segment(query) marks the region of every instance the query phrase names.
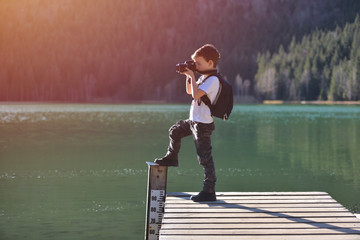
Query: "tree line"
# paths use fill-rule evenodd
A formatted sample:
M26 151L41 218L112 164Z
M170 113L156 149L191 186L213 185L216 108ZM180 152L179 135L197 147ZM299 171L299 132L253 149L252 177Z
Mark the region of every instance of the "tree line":
M255 78L256 84L256 92L259 98L263 99L290 100L331 100L335 101L350 100L360 101L360 16L358 15L353 23L348 23L343 27L338 27L333 31L327 31L317 30L313 33L305 36L298 42L294 38L286 49L282 45L274 55L267 52L258 56L258 71Z
M352 21L360 10L360 1L354 0L256 0L211 0L168 0L106 0L102 1L92 0L19 0L15 1L0 1L0 101L68 101L75 102L160 100L173 102L187 101L188 97L184 92L184 77L175 72L175 64L189 59L192 53L205 43L213 43L220 51L222 56L219 63L220 72L234 85L236 98L256 96L267 97L260 87L260 77L269 65L264 60L258 61L258 52L269 52L259 58L269 60L276 55L280 45L287 46L293 39L298 39L316 29L333 30L338 25L338 31L347 21ZM351 66L344 60L337 69L338 81L343 81L340 75ZM306 80L309 91L318 91L313 89L314 81ZM338 55L341 60L345 50L340 48ZM289 71L291 79L299 76ZM313 78L313 71L303 77ZM312 67L315 60L307 56ZM256 85L254 81L257 72L258 76ZM321 64L321 60L316 59L316 64ZM320 96L324 96L329 92L322 92ZM324 79L331 75L324 74ZM334 88L333 92L341 91ZM276 98L282 97L277 93ZM315 53L308 53L311 57Z

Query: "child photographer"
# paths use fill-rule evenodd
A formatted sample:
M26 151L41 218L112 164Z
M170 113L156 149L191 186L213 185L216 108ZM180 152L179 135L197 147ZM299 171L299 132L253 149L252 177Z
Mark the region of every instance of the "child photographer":
M195 143L199 164L204 168L204 175L203 188L198 195L191 196L190 199L196 202L209 201L216 201L215 187L216 177L214 162L212 156L211 135L215 127L210 109L204 102L204 97L207 96L212 103L218 92L220 83L218 77L211 75L217 73L217 65L220 55L217 49L212 44L207 44L196 50L191 58L195 61L182 67L184 69L178 69L179 73L186 75L186 90L187 94L191 95L193 99L190 109L189 119L185 120L181 120L172 126L169 130L169 135L170 141L167 153L164 157L155 159L155 163L164 166L178 166L178 155L181 144L181 138L192 135ZM196 82L194 70L202 75Z

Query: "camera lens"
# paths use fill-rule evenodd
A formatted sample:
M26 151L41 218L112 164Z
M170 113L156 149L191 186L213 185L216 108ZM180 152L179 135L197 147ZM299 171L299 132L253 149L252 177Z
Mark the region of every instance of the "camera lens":
M194 61L192 60L188 60L190 61L185 61L185 63L182 63L176 64L176 71L179 73L185 72L187 68L193 71L196 71L196 65Z
M184 63L178 63L180 64L176 64L176 71L179 73L185 72L186 70L187 65Z

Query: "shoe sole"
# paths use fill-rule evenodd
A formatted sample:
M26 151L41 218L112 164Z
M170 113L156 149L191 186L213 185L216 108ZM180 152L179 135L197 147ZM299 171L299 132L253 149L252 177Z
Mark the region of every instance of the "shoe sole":
M191 200L195 202L210 202L217 201L216 197L215 199L210 199L200 200L194 199L192 198L196 196L191 196L190 199Z
M162 164L157 162L157 160L155 160L154 163L158 164L160 166L166 166L171 167L169 166L178 167L178 164Z

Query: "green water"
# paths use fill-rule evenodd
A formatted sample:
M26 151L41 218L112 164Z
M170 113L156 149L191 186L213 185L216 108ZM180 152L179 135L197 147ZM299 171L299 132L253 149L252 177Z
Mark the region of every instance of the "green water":
M112 105L42 104L0 105L0 239L143 239L147 172L145 161L151 161L165 152L168 142L167 129L178 120L187 118L189 105ZM217 191L325 191L351 211L360 212L360 107L348 106L292 106L241 105L235 107L230 121L215 120L216 128L212 137L214 159L218 175ZM199 191L202 186L202 170L197 161L193 141L191 137L183 139L179 168L169 168L168 179L168 191Z

